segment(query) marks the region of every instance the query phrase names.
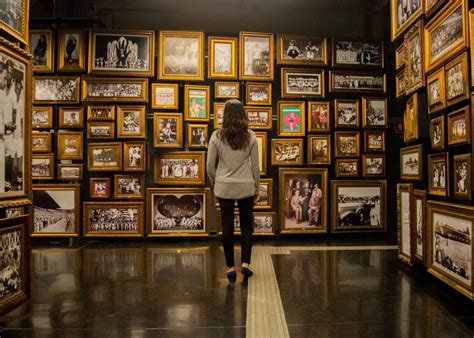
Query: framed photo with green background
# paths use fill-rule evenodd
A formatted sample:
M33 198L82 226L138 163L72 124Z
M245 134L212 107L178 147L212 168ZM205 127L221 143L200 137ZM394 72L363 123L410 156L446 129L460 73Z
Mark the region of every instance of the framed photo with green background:
M210 121L210 90L209 86L205 86L185 85L185 110L184 121Z
M278 101L278 109L279 113L278 120L278 136L305 136L305 126L306 128L305 119L305 101Z

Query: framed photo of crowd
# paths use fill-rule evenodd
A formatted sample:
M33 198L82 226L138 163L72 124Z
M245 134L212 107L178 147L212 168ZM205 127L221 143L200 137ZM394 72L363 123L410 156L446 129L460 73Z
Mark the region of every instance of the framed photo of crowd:
M73 76L65 77L67 76L45 76L41 77L33 77L33 104L78 104L80 101L80 78Z
M333 49L332 47L333 63L334 67L365 67L384 68L384 54L383 41L369 41L355 40L333 39Z
M106 103L115 102L148 102L148 80L144 78L84 78L82 81L82 100L92 102L108 102Z
M324 71L325 70L292 68L281 68L281 79L282 83L281 88L281 94L282 98L293 98L316 97L324 97L325 82L324 81Z
M155 182L164 185L180 185L184 184L189 185L205 185L205 152L198 151L188 152L182 151L184 152L174 152L160 153L155 155Z

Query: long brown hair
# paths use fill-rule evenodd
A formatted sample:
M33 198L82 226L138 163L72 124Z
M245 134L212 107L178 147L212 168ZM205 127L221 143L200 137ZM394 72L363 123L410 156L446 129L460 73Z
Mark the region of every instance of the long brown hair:
M239 100L231 99L226 102L224 110L223 125L219 132L218 136L230 146L234 150L238 150L246 148L250 140L250 134L248 130L248 118L244 106Z

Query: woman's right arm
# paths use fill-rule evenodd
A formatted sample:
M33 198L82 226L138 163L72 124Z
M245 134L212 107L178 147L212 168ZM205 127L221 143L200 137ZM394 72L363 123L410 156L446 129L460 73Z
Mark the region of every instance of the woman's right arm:
M251 168L255 182L255 191L256 189L255 195L259 195L260 185L260 175L259 162L259 158L258 143L256 139L254 139L254 142L252 146L250 157Z
M212 186L214 186L215 182L216 166L218 153L217 152L217 148L215 142L215 134L213 134L209 142L207 158L206 169L208 178L211 185Z

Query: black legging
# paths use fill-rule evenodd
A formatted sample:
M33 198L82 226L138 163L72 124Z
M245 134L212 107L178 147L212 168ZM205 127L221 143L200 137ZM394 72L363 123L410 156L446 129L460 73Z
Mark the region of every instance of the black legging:
M244 199L237 200L239 210L241 237L242 263L246 263L250 264L252 245L253 219L253 209L254 197L252 196ZM221 222L223 230L223 245L227 267L234 267L234 210L235 200L218 198L221 211Z

